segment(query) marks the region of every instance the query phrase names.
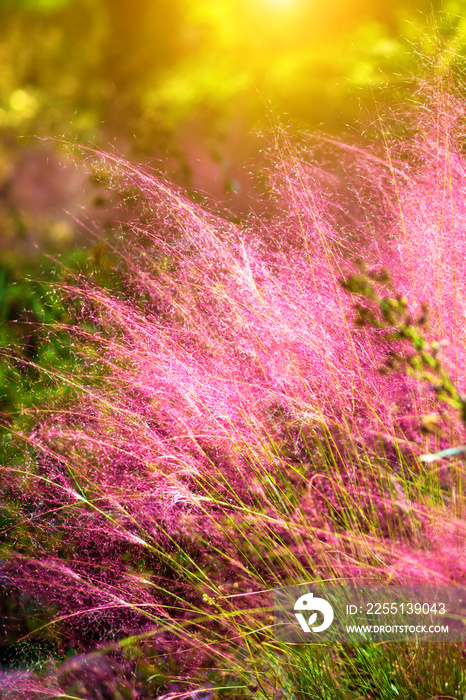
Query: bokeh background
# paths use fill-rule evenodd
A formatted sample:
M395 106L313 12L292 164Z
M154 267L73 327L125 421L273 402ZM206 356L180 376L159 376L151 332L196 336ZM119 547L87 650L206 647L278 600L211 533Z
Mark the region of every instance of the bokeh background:
M65 209L74 214L87 203L82 173L69 163L55 138L74 143L92 143L154 166L179 184L209 194L240 214L254 205L254 188L265 136L279 119L290 130L318 131L339 135L357 131L374 119L374 102L401 101L422 69L423 59L435 53L438 42L454 39L457 56L464 39L464 1L417 0L193 0L0 0L0 243L3 255L29 253L34 246L62 248L74 242L72 220L63 213Z

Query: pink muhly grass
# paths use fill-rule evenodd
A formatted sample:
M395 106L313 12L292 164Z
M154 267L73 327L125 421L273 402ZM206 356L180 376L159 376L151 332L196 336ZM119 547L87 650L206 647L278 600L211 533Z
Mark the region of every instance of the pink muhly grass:
M460 523L463 512L416 497L416 478L424 478L415 456L462 439L454 419L438 438L420 433L421 416L436 406L426 387L401 372L383 375L379 372L389 346L378 330L354 326L353 298L342 288L340 279L357 270L356 261L363 256L371 270L385 265L416 313L426 301L432 310L431 336L452 343L446 359L463 387L465 366L463 337L465 285L464 157L450 136L439 143L417 137L412 158L407 145L382 153L325 142L329 154L339 154L339 169L328 176L312 163L312 152L288 154L271 175L272 218L253 218L241 227L207 211L156 176L111 156L97 155L94 165L115 178L116 187L138 196L133 223L123 225L114 249L119 258L120 293L107 291L86 278L62 289L70 302L78 298L87 330L76 324L77 360L85 369L74 407L40 416L32 434L24 436L32 448L28 463L2 470L11 492L33 514L7 567L12 581L56 605L65 636L85 637L92 630L104 639L166 629L194 638L197 617L207 626L218 599L226 612L248 603L231 598L310 578L347 577L364 580L426 580L464 580L465 568L458 560L465 533L453 541L434 522ZM341 194L344 169L354 175L351 185ZM240 636L241 623L226 618L225 626ZM429 564L441 550L443 572ZM57 376L59 381L75 385L74 376ZM438 539L426 542L433 527Z

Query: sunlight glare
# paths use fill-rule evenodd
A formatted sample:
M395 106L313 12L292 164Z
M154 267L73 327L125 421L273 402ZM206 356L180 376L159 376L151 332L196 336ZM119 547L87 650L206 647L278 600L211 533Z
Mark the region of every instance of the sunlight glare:
M278 8L283 8L290 7L296 4L296 0L266 0L266 3L270 6L272 6Z

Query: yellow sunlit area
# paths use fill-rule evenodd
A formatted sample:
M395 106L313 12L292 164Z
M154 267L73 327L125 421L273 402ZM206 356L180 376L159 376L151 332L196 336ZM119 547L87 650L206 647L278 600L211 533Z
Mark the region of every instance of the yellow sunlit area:
M6 134L53 136L87 139L102 145L115 142L124 154L141 154L160 159L172 177L187 185L211 191L222 199L238 175L238 167L259 149L254 134L270 125L269 118L283 119L296 127L317 128L325 132L337 132L356 124L371 106L374 88L409 83L414 77L418 60L417 41L420 51L430 39L435 45L433 19L440 10L427 2L369 2L365 0L330 0L326 3L304 0L138 0L131 3L124 0L28 0L2 0L0 7L2 21L0 119ZM210 174L197 173L199 159L208 161ZM240 193L236 193L237 205L243 206Z
M0 0L0 700L466 700L466 0Z

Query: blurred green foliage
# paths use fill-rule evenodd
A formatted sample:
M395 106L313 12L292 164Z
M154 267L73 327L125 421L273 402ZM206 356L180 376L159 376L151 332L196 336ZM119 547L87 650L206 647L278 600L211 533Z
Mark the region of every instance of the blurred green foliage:
M421 64L425 67L443 43L443 69L463 55L465 40L464 0L330 0L326 4L310 0L0 0L0 259L15 253L20 240L23 253L34 253L34 246L63 248L74 244L72 225L56 212L68 210L76 214L77 187L73 184L57 195L56 176L43 177L44 161L37 158L41 139L56 139L47 145L59 161L67 158L59 150L57 139L79 144L90 143L140 159L149 158L170 178L225 200L231 210L242 211L253 203L254 176L247 175L242 164L259 161L264 142L255 135L268 129L278 116L293 129L303 128L338 133L374 120L374 102L399 103L412 89Z
M277 117L293 128L318 129L328 133L351 132L374 120L374 102L397 104L409 94L421 71L434 69L439 49L443 47L442 70L461 60L466 43L465 0L330 0L326 3L303 0L0 0L0 245L2 238L2 211L8 204L8 182L15 177L16 161L26 146L37 145L35 138L55 138L113 148L131 157L156 159L157 167L181 184L201 189L228 201L230 206L244 209L243 195L252 187L240 166L257 158L263 144L255 134L267 130Z
M208 156L227 169L234 140L235 158L248 157L248 133L267 124L270 113L290 119L293 124L323 128L326 132L340 130L346 124L353 125L372 109L374 87L410 82L416 73L416 52L409 48L413 41L429 54L438 49L439 30L454 43L456 55L464 47L464 1L394 0L330 0L326 4L301 0L115 0L0 0L1 41L0 46L0 178L20 137L35 135L92 141L104 146L116 142L118 148L130 153L161 158L172 175L189 178L186 153L191 148L190 135L205 146ZM434 31L433 10L438 13Z
M2 38L0 44L0 126L3 148L14 147L13 138L29 136L52 137L64 135L72 139L76 136L93 138L100 115L103 87L97 68L102 54L102 46L106 30L98 3L92 3L82 0L78 4L74 2L38 2L30 0L20 3L1 2L0 7L0 21L2 28Z
M50 261L46 268L42 265L40 270L42 278L31 279L31 274L38 272L34 266L17 269L3 265L0 270L0 431L11 429L31 428L30 409L37 405L47 405L67 390L57 382L53 381L48 374L41 374L40 368L60 372L65 366L76 367L76 359L70 351L70 345L66 332L57 331L58 324L66 325L70 320L70 314L53 285L54 278L62 278L65 273L57 274L55 269L56 265ZM4 436L3 449L7 447L9 440ZM69 258L73 261L77 256L74 252ZM16 450L13 437L12 454ZM8 457L3 453L3 459Z

